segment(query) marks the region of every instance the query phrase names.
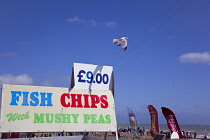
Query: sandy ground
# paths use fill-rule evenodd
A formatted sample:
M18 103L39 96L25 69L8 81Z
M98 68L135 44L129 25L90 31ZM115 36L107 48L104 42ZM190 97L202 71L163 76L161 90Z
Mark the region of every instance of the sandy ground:
M120 132L120 136L118 136L118 139L121 140L153 140L153 137L150 135L146 135L140 136L140 134L137 138L132 135L131 133L125 132ZM104 140L105 136L107 139L108 140L115 140L116 138L115 134L117 133L110 132L104 133L106 132L91 132L87 135L92 136L94 136L99 138L99 140L103 139ZM35 136L40 137L45 137L47 136L44 135L50 136L50 134L52 134L54 133L42 133L38 132L40 133L35 133ZM84 135L84 133L72 133L73 136L79 136ZM64 136L72 136L68 134L71 134L66 132L65 131ZM24 137L22 136L20 137L24 138L25 136ZM51 135L53 137L55 136ZM27 136L30 137L32 136Z
M120 135L119 139L121 139L125 140L123 139L128 140L153 140L153 137L150 135L146 135L140 136L140 134L138 138L132 137L134 136L130 133L125 132L121 132ZM108 135L108 138L113 137L114 137L116 136L111 133L106 134Z

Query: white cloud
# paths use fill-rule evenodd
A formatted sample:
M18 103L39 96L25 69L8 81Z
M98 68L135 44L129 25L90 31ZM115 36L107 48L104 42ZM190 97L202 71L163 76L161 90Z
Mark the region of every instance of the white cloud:
M4 75L0 75L0 85L5 84L9 84L24 85L33 85L33 83L34 83L32 78L26 74L19 75L15 76L10 74L2 74Z
M110 22L106 22L105 25L107 28L115 28L117 24L115 21L108 21Z
M187 63L187 62L192 63L202 63L209 64L210 66L210 53L206 52L202 52L204 53L188 53L181 55L178 59L180 62Z
M53 84L53 83L47 80L48 81L45 81L40 85L45 86L52 86Z
M16 53L12 52L8 52L6 53L0 53L0 56L6 56L13 57L17 57L20 56Z
M68 18L66 21L66 22L71 23L80 23L90 25L90 27L95 27L99 24L102 24L100 23L96 20L93 19L89 20L87 20L89 19L85 20L77 16L72 17L74 18ZM115 28L117 24L117 22L113 21L107 21L109 22L104 22L105 27L110 28Z
M82 19L77 16L76 16L72 18L68 18L67 21L68 22L72 23L75 22L81 23L85 23L85 20Z

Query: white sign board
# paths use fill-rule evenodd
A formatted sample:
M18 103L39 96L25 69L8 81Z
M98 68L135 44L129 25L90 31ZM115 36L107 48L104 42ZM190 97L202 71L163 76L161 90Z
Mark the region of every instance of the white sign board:
M114 80L113 71L113 67L109 66L98 65L88 64L74 63L72 73L71 88L80 89L84 89L103 90L114 90Z
M117 131L117 127L114 102L112 92L109 90L92 90L90 95L89 90L79 89L60 88L52 87L25 86L15 85L3 85L2 89L1 112L1 125L0 131L3 132L57 132L61 131L72 132L91 132Z

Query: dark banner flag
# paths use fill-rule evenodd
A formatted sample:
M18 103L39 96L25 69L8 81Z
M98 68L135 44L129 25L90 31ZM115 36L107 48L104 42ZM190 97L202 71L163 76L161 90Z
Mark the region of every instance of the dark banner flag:
M155 109L156 108L151 105L147 105L149 106L147 107L149 111L151 118L151 134L153 138L157 135L156 134L160 133L159 132L158 116L157 110Z
M131 129L131 133L136 137L138 137L138 126L137 121L135 115L130 108L128 108L129 122L130 120Z
M179 126L174 113L169 109L164 107L161 107L163 115L164 115L167 121L168 127L171 131L172 133L172 135L176 133L178 134L179 138L180 139L184 138L183 137Z

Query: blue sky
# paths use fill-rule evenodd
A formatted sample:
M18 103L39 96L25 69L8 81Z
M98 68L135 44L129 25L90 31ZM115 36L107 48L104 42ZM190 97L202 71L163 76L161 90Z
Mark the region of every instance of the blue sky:
M113 66L115 77L115 103L118 123L128 123L127 107L131 108L136 115L139 124L150 124L150 117L146 106L152 104L159 113L159 123L166 124L165 119L161 111L161 107L166 107L171 109L176 115L179 124L196 125L210 125L210 25L210 4L208 0L193 1L177 0L117 0L113 1L109 0L79 0L75 1L71 0L64 0L60 1L56 0L0 0L0 84L18 84L40 86L69 87L73 63L82 63ZM124 36L128 37L128 49L126 51L112 43L112 39Z

